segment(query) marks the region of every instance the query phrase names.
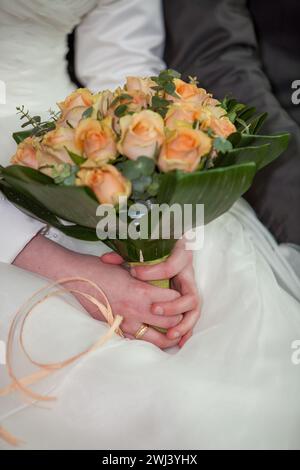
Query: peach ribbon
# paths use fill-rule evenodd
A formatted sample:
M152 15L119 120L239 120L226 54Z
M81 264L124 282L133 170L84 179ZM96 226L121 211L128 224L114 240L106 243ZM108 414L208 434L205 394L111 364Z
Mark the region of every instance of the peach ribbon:
M89 353L98 349L106 343L115 333L122 337L124 336L120 328L123 318L119 316L114 317L110 304L103 290L95 283L87 279L79 277L72 277L59 280L40 289L34 293L16 313L13 319L9 329L6 353L6 366L11 382L8 386L0 390L0 397L6 396L15 391L20 391L27 399L30 398L36 402L43 401L54 401L56 398L52 396L45 396L34 392L28 387L48 376L52 373L73 363ZM24 344L24 329L26 321L36 307L49 298L55 296L64 294L67 292L83 296L87 300L94 304L105 319L110 327L106 334L101 337L92 345L85 350L61 362L44 364L33 359L26 350ZM24 311L25 313L20 328L19 341L21 349L30 362L40 369L27 377L17 378L12 365L12 353L15 334L19 318ZM71 282L83 282L94 288L103 297L105 304L104 304L91 295L76 289L68 288L59 289L52 292L44 292ZM23 442L11 434L0 425L0 438L9 444L15 446ZM35 298L44 293L41 298L31 305Z

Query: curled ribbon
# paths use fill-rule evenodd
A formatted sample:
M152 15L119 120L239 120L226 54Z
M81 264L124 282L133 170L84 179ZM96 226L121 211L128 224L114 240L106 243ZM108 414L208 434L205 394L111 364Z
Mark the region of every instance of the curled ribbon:
M6 366L11 382L8 386L0 390L0 397L6 396L15 391L20 391L27 399L30 398L35 401L52 401L56 399L55 397L42 395L34 392L29 387L58 370L68 366L93 351L97 350L107 342L115 333L123 337L120 325L123 319L121 316L114 317L110 304L103 290L95 283L87 279L79 277L72 277L62 279L44 287L35 292L16 313L13 319L9 329L6 353ZM67 292L74 294L80 295L94 304L103 316L110 327L106 334L101 337L92 345L85 350L61 362L44 364L33 359L26 350L24 344L24 329L26 321L36 307L49 298L58 295L64 294ZM12 365L12 354L14 339L18 321L23 312L25 312L20 328L19 341L22 351L31 363L40 369L27 377L17 378ZM104 298L105 305L93 296L79 290L71 288L62 288L49 293L45 292L55 287L60 286L72 282L83 282L94 288ZM19 445L23 442L11 434L0 425L0 438L9 444L15 446ZM37 300L31 305L35 298L44 293L41 299Z

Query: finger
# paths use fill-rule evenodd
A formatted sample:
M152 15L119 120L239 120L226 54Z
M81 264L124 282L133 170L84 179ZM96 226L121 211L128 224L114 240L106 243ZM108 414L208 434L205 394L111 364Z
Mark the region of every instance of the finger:
M176 276L179 272L183 270L186 265L191 261L191 257L190 252L180 248L174 250L170 257L167 260L155 265L141 266L137 266L133 267L130 271L132 276L137 278L141 280L150 281L148 280L170 279Z
M141 291L143 293L144 297L150 304L157 303L171 302L179 298L180 298L180 293L174 289L172 289L162 288L145 283L142 284L144 284Z
M162 349L170 348L177 345L181 338L174 340L168 339L166 335L157 331L150 326L145 332L143 336L137 340L142 340L153 344ZM136 341L135 335L142 323L132 322L129 321L122 324L122 331L124 332L125 336L131 339L135 339Z
M150 315L142 315L141 317L141 321L151 326L167 329L167 330L180 324L183 319L183 315L178 315L167 317L154 315L148 314Z
M178 345L181 349L192 336L193 334L193 330L192 330L187 333L187 334L182 337L178 344Z
M142 340L149 342L153 344L154 344L161 349L166 349L177 345L180 339L180 338L173 339L167 338L167 336L166 335L161 333L150 327L149 328L148 330L147 330L142 338Z
M154 303L151 308L151 312L155 315L164 316L162 315L169 316L178 315L190 311L194 309L198 306L199 301L196 295L187 295L180 297L176 300L170 302L160 303Z
M124 261L122 257L119 254L112 252L108 253L107 253L101 256L100 259L101 261L107 264L119 265L124 263Z
M200 313L199 309L195 309L197 310L192 310L192 311L185 314L183 319L181 323L175 327L173 327L167 331L167 336L170 339L174 339L179 338L183 336L193 329L199 319L200 315Z

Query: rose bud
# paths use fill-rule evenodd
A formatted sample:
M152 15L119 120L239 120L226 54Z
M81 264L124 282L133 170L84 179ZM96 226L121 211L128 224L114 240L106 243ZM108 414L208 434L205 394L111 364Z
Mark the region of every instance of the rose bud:
M128 197L131 193L131 183L112 165L105 165L97 169L90 169L82 168L78 173L76 183L79 186L87 186L93 190L98 200L102 204L112 204L114 205L118 203L118 198L122 196Z
M67 112L76 107L87 107L85 108L92 106L93 102L93 96L91 92L87 89L85 88L79 88L70 94L64 101L57 103L62 112L64 116Z
M17 165L25 166L30 167L37 170L39 166L37 157L37 153L39 146L38 140L32 137L27 137L18 145L17 150L15 154L11 159L11 163Z
M129 76L127 78L125 87L128 92L140 91L146 95L151 95L155 94L155 90L152 88L156 86L156 83L150 78L146 78Z

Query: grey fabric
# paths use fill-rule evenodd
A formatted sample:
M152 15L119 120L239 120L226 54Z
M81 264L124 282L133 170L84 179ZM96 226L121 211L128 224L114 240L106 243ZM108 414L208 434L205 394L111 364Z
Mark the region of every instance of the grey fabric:
M300 0L279 0L275 1L243 0L164 0L166 24L166 42L165 59L168 65L182 72L184 77L197 76L202 86L214 93L217 98L231 93L239 100L255 106L259 112L267 111L270 115L261 133L279 133L287 130L292 136L289 148L276 162L263 170L256 176L253 187L246 193L246 198L255 209L258 216L280 242L288 242L300 245L300 107L291 103L292 90L291 85L293 81L300 78L300 29L298 23L300 16Z

